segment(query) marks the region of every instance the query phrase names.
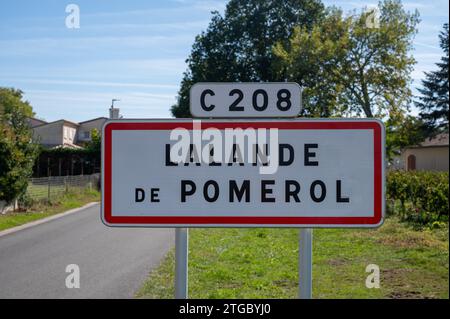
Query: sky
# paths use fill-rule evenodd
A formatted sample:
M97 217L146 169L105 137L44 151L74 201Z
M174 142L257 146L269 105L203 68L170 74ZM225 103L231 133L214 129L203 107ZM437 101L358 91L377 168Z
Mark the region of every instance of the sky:
M49 121L65 119L77 122L108 115L108 109L113 98L121 100L115 104L125 118L171 118L170 106L175 103L179 85L186 67L185 61L189 54L196 36L207 28L213 10L224 12L227 1L215 0L171 0L161 1L139 0L42 0L38 1L22 0L0 0L0 87L12 87L22 89L25 98L32 105L37 117ZM439 46L438 35L448 18L449 0L414 0L403 2L404 7L411 11L418 9L421 21L418 27L419 32L414 41L414 56L417 61L412 76L414 80L413 89L420 85L420 81L424 76L423 72L437 69L435 65L443 54ZM325 0L323 4L341 7L345 12L375 6L378 1L337 1ZM70 4L76 4L80 11L80 28L66 28L67 11L66 6Z

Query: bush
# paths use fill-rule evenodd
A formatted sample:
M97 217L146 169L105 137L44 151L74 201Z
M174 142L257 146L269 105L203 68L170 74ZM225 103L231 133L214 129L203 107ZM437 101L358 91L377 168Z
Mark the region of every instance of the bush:
M27 117L33 116L32 108L27 102L23 100L22 91L0 87L0 200L10 204L19 196L25 192L28 185L28 179L31 177L34 161L37 155L37 144L32 141L32 131L29 127Z
M19 211L25 211L25 212L32 207L35 202L35 200L26 192L22 194L21 194L18 199Z
M410 221L422 224L432 224L436 222L448 221L449 211L449 176L448 172L410 171L392 171L387 174L386 185L388 211L399 215L404 220Z

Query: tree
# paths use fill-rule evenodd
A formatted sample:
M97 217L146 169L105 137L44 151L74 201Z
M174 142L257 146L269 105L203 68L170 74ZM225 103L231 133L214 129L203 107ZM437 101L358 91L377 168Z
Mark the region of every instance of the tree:
M34 163L37 154L38 146L32 140L32 132L28 124L27 117L34 116L32 108L28 102L22 101L22 92L18 90L6 88L0 88L0 200L9 203L25 192L28 185L28 180L31 176Z
M292 33L294 26L301 25L310 30L314 24L322 19L324 12L324 5L318 0L286 0L282 1L274 0L263 1L257 0L231 0L227 5L223 18L218 12L213 12L213 17L206 31L197 36L193 45L190 56L186 61L188 65L188 69L184 74L178 94L178 103L171 108L172 114L176 117L190 117L189 106L189 91L191 86L197 82L276 81L284 80L272 67L275 57L272 51L273 45L279 41L287 40Z
M425 72L425 78L422 82L423 88L418 89L421 95L415 105L420 109L420 116L424 122L424 128L428 135L432 135L444 131L448 132L449 126L449 82L448 78L449 72L449 26L446 22L439 36L440 45L444 52L444 56L441 57L441 62L437 63L438 69L437 71Z
M303 103L302 116L317 117L325 117L341 115L342 104L342 86L334 74L336 69L347 53L345 48L348 41L348 21L342 18L342 11L335 8L326 10L326 17L309 30L303 26L296 26L291 37L286 44L279 42L274 45L273 52L277 58L274 64L274 69L278 72L280 77L299 83L303 88L302 97Z
M385 124L386 130L386 156L389 161L401 154L401 150L408 146L416 145L423 141L425 137L423 129L423 123L420 118L410 115L403 115L399 118L394 118L392 117L387 120Z
M386 0L378 3L378 9L358 14L354 12L345 18L340 11L334 8L329 9L325 17L310 32L304 28L299 27L291 38L288 46L278 43L273 52L280 58L279 71L284 72L289 80L305 84L305 103L308 113L313 114L339 116L350 115L382 118L408 110L411 94L409 86L411 82L410 74L415 61L411 54L413 38L417 31L416 27L419 21L417 11L413 13L405 12L399 0ZM305 63L316 63L316 71L305 77ZM369 24L370 19L378 11L380 16L378 25Z
M91 132L91 139L90 141L86 143L85 147L86 151L90 152L91 153L98 154L99 157L101 153L101 136L99 132L95 127Z

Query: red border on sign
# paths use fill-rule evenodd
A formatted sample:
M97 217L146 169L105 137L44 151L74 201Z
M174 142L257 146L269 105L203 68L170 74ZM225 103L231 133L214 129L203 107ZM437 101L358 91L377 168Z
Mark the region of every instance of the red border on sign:
M280 122L272 121L250 122L215 122L201 121L201 129L212 128L222 129L229 128L269 128L310 130L314 129L331 130L373 130L374 144L374 214L370 217L274 217L236 216L112 216L112 130L171 130L177 128L193 129L193 122L181 122L171 121L169 122L112 122L105 125L104 132L104 186L103 218L105 222L111 225L152 225L219 225L282 225L378 225L382 222L383 198L383 170L382 129L380 123L375 121L316 121L306 122L294 121L290 122L286 121Z

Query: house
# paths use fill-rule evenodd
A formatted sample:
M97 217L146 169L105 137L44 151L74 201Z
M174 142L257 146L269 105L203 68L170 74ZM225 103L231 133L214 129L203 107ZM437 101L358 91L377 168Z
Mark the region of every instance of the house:
M39 125L46 124L47 122L43 120L31 117L27 118L29 126L33 128L34 127Z
M37 125L32 127L33 131L33 136L40 144L46 148L65 147L78 148L77 141L77 133L80 125L77 123L62 119L53 122L45 123Z
M401 160L403 164L403 168L407 170L420 170L443 171L449 171L449 133L443 133L431 138L427 139L418 145L405 148L402 152L401 156Z
M82 122L79 123L79 127L77 133L77 143L82 143L91 141L92 137L92 132L95 128L98 132L101 132L103 124L108 120L106 117L99 117L94 119L93 119Z
M69 148L80 148L87 142L91 141L92 137L92 131L95 129L100 132L101 132L103 124L109 119L105 117L100 117L78 123L63 119L51 122L46 122L42 120L34 118L28 118L29 124L33 131L33 136L40 144L46 148L54 148L58 147ZM113 119L120 118L119 109L111 107L110 110L110 118Z

